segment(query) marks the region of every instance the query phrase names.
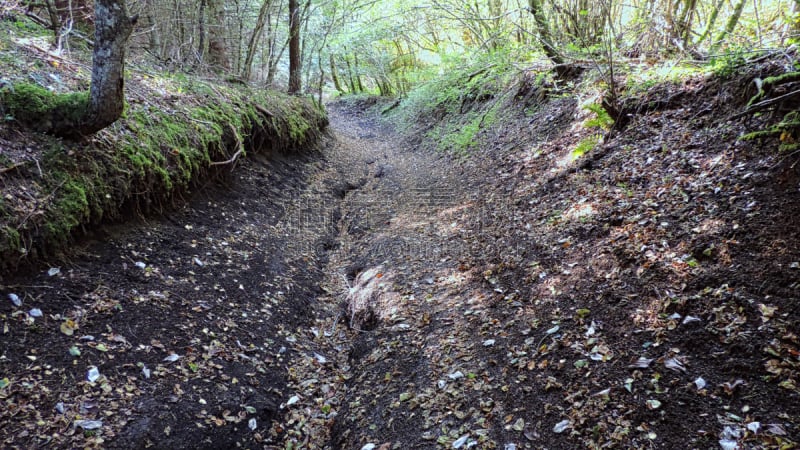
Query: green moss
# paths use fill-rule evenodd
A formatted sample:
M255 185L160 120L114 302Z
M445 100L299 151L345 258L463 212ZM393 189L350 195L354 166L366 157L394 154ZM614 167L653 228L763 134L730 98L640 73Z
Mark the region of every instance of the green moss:
M39 129L47 129L54 118L77 121L83 116L89 106L89 96L87 92L83 92L63 94L54 93L35 84L27 83L19 83L0 91L0 109L3 114L26 125Z
M9 226L0 227L0 254L3 254L13 252L17 252L21 247L21 238L17 229Z

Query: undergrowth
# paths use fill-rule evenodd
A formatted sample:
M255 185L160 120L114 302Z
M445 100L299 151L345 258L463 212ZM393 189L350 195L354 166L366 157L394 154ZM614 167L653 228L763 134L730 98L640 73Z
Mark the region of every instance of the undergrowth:
M411 129L435 141L439 150L465 154L477 144L476 137L481 130L495 125L498 119L498 107L509 84L513 77L512 62L508 55L499 52L464 60L453 61L433 79L419 84L411 91L396 110L392 112L392 117L407 130Z

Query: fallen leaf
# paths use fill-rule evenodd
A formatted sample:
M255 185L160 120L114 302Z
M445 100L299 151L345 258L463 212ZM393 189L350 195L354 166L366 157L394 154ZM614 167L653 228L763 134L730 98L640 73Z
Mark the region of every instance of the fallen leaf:
M647 408L652 410L660 408L662 404L659 400L653 399L647 399L646 404Z
M22 302L18 296L19 295L13 294L15 293L11 293L7 295L10 301L11 301L13 305L18 307L21 306Z
M60 327L60 331L64 334L68 336L73 336L74 332L78 327L77 323L71 319L67 319L61 323Z
M686 369L682 361L676 358L670 358L664 361L664 365L665 367L674 371L686 372Z
M73 424L77 427L83 428L85 430L93 430L98 429L102 427L102 420L75 420Z
M650 358L640 357L635 362L628 366L628 367L633 369L638 368L648 368L651 363L654 360Z
M90 366L90 368L88 372L87 373L87 378L89 382L93 383L100 377L100 373L97 367L95 366Z

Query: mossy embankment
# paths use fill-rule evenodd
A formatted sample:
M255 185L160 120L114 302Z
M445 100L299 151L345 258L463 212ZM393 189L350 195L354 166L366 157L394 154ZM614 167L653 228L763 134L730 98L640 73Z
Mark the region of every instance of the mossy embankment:
M14 142L16 151L3 151L0 173L3 195L0 199L0 273L11 271L23 265L56 255L90 227L108 221L115 221L132 215L160 211L197 184L221 172L233 170L238 162L247 155L270 152L290 153L312 148L324 133L328 121L325 112L308 100L260 89L189 79L185 77L161 78L143 76L133 83L123 118L87 141L78 143L63 141L36 133L37 121L50 119L46 111L73 105L81 95L53 93L37 85L23 82L5 86L0 91L0 104L5 120L0 129L5 142ZM25 141L31 142L27 157Z

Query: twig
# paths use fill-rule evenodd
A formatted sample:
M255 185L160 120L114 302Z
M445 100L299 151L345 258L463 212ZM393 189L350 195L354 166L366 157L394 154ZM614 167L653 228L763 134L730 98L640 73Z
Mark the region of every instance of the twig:
M796 155L800 153L800 149L795 151L783 157L770 167L770 171L774 169L780 165L789 158ZM793 169L794 167L797 163L795 162L792 166Z
M0 170L0 175L1 175L7 172L10 172L17 169L18 168L24 164L22 163L18 163L11 166L1 169Z

